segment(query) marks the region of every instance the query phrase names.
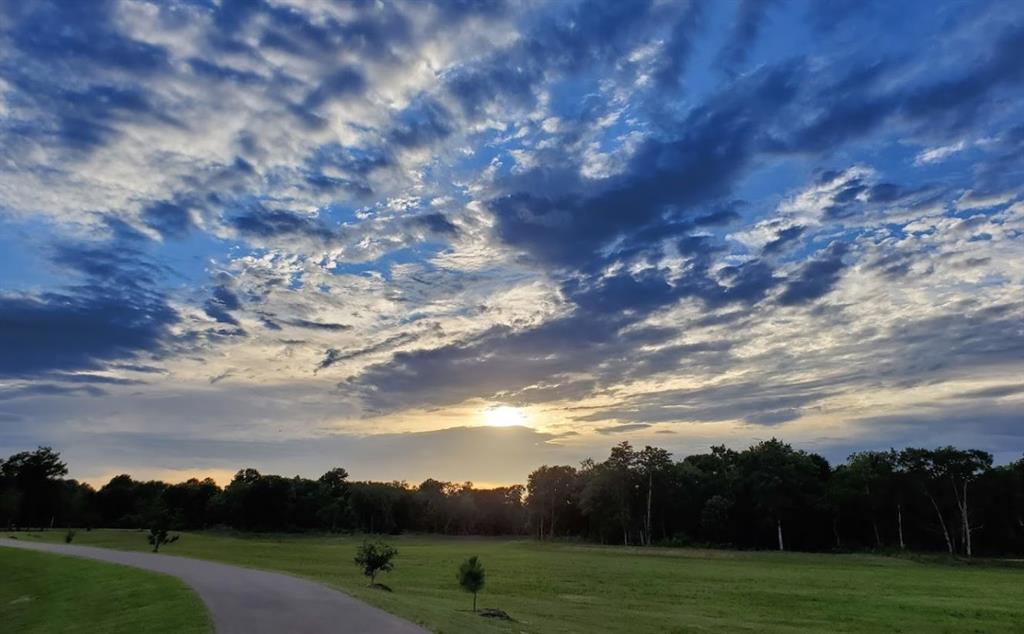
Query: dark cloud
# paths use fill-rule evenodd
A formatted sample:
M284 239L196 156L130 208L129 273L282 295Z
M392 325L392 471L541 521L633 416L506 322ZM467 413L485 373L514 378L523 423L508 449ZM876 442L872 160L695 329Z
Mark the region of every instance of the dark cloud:
M299 236L313 239L322 242L330 241L334 236L334 232L313 217L279 209L269 209L260 205L256 205L239 214L231 216L227 219L230 224L244 236L260 238L270 238L286 236Z
M642 430L649 428L652 425L644 423L632 423L628 424L618 425L598 428L596 431L601 434L609 435L610 434L616 434Z
M491 200L488 204L495 217L497 234L508 244L526 251L539 260L553 265L578 267L592 262L594 253L616 238L652 224L674 209L690 215L692 209L726 196L753 157L761 130L796 96L798 67L786 66L760 72L712 99L709 103L693 110L680 125L675 138L668 140L650 139L638 150L623 173L608 180L595 194L593 185L581 186L578 194L554 196L544 194L547 179L542 167L510 182L510 186L521 185L521 189Z
M844 259L849 249L845 243L836 242L819 254L819 256L805 264L793 279L789 281L779 298L779 303L786 306L804 304L820 298L828 293L840 279L842 271L845 267Z
M577 417L576 420L592 422L617 421L625 423L691 423L739 420L755 425L775 425L799 417L803 408L811 405L833 394L839 389L828 380L796 382L774 382L767 379L762 381L729 383L687 390L673 390L636 394L623 399L621 404Z
M414 148L425 146L447 138L454 130L456 124L453 120L451 115L443 105L431 98L422 97L407 107L395 117L392 128L388 135L389 141L403 147Z
M422 229L431 233L444 236L450 236L458 233L458 228L447 218L443 214L434 212L411 217L407 219L407 224L412 227Z
M979 389L960 393L955 397L966 399L993 399L1020 394L1024 394L1024 385L1020 384L1005 385Z
M33 61L51 64L70 64L82 71L88 64L104 69L112 68L133 73L145 74L165 70L168 66L168 54L162 47L131 38L119 31L113 10L116 3L107 0L97 0L86 4L70 1L30 3L5 3L1 9L10 23L11 42L18 51Z
M189 206L167 201L161 201L146 206L142 212L143 221L150 227L154 229L166 238L183 238L193 226Z
M729 73L735 73L745 62L761 31L769 10L772 6L781 3L777 0L739 0L736 16L731 35L719 53L717 61L719 67Z
M0 357L0 376L11 377L38 375L56 371L101 369L108 362L135 358L138 354L159 354L170 335L170 328L180 320L178 314L154 287L163 271L130 246L119 243L65 243L54 248L52 255L55 265L79 277L81 282L64 290L33 295L0 294L0 348L5 352Z
M941 138L957 134L974 122L999 89L1011 84L1019 84L1024 76L1024 71L1018 61L1024 54L1024 24L1012 24L997 34L991 47L974 63L946 77L909 85L898 82L882 82L903 68L901 64L889 60L872 63L853 68L835 82L825 86L816 94L812 110L820 112L809 124L794 131L788 139L776 138L767 147L790 152L817 152L836 147L874 131L884 123L898 117L911 124L922 127L922 132Z
M792 226L777 232L776 237L763 247L763 253L768 254L774 254L783 251L792 242L798 239L805 232L806 228L798 225Z
M390 337L378 343L372 345L343 352L335 348L331 348L326 351L324 357L315 369L315 372L325 369L340 361L358 358L367 355L386 350L414 341L420 336L413 333L401 333Z
M106 395L106 391L91 385L65 385L46 383L34 383L31 384L0 389L0 401L45 396L85 396L98 397Z
M352 328L350 325L327 322L321 322L303 319L293 319L283 322L289 325L300 328L333 332L349 330Z
M231 313L241 308L242 304L239 298L231 289L221 284L213 289L212 296L204 305L204 312L210 317L218 322L234 326L240 326L239 322Z

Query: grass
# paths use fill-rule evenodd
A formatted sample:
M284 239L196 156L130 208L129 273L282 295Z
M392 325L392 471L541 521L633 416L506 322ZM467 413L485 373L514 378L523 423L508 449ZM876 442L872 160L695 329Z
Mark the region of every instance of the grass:
M1024 567L1013 565L961 565L878 556L664 549L636 549L564 544L543 544L525 540L404 536L386 539L399 549L395 571L377 578L395 590L390 593L370 588L352 561L359 536L195 534L185 534L167 553L287 572L327 583L389 611L446 634L488 632L568 633L573 632L760 632L769 633L830 632L974 633L1024 632ZM478 554L487 572L487 586L480 595L480 606L503 609L517 621L511 623L485 619L471 613L471 596L459 590L455 575L459 562ZM143 532L98 530L79 533L76 543L132 550L148 549ZM19 534L21 539L61 540L61 532Z
M117 565L58 555L5 548L0 549L0 631L24 634L64 633L69 634L125 634L141 632L153 634L207 634L214 631L201 601L187 586L173 578Z

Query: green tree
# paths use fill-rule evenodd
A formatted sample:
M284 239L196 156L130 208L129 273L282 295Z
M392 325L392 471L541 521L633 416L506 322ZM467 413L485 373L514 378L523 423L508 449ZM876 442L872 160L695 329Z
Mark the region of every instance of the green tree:
M466 560L460 565L457 576L460 585L464 590L473 594L473 612L477 612L477 594L485 586L485 571L477 556L472 556Z
M575 511L578 477L577 470L570 466L548 466L544 465L529 475L527 490L527 504L536 521L538 538L554 537L559 526L568 530L567 524Z
M647 446L636 455L636 462L646 483L646 504L641 541L646 545L651 546L653 533L653 500L655 487L663 477L662 475L673 466L670 453L665 449Z
M825 498L824 479L827 475L822 472L827 466L823 459L812 454L795 450L790 445L773 438L756 444L741 454L745 480L757 514L775 525L778 551L785 550L784 525L787 517L797 517L815 511Z
M364 541L358 548L353 562L361 567L364 575L370 577L370 586L374 585L376 573L392 571L393 567L392 559L399 553L396 549L382 542L370 542Z
M25 526L43 527L53 523L59 503L60 489L60 479L68 473L67 466L60 458L60 454L49 447L41 447L34 451L14 454L0 465L0 478L12 483L18 493L15 497L18 505L16 522Z
M147 536L148 543L153 546L153 553L159 552L160 547L178 541L179 535L169 535L168 528L164 525L151 527Z

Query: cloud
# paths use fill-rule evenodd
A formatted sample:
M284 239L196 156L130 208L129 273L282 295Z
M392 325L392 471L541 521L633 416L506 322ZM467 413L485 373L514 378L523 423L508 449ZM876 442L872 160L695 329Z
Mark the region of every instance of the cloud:
M413 429L407 418L430 409L431 425L459 427L474 406L493 401L529 408L543 430L511 432L521 463L536 466L527 448L572 462L614 428L644 436L670 430L673 446L747 440L768 425L789 439L838 447L861 428L848 422L878 416L875 441L907 432L891 419L931 400L957 411L951 426L1017 398L1005 377L1018 375L1022 232L1021 9L1011 2L969 3L936 11L914 4L741 2L726 7L700 2L536 2L300 3L282 0L148 3L124 2L7 4L0 11L0 341L5 415L71 421L87 442L125 444L142 457L174 429L177 446L245 457L237 433L258 436L269 465L275 451L306 451L310 437L346 429L336 448L362 447L359 433ZM443 452L440 443L491 442L497 434L462 429L413 439L397 434L380 447ZM65 427L32 427L17 442L70 438ZM977 428L1000 429L1009 418L993 415Z
M725 71L733 73L745 62L761 30L767 14L772 5L777 4L776 0L741 0L737 8L737 13L730 38L719 53L717 63Z
M650 427L651 425L644 423L632 423L630 424L618 425L598 428L597 432L604 435L624 433L633 431L644 430Z
M63 290L34 294L0 294L0 343L6 352L0 359L0 377L21 377L46 374L56 370L101 370L108 362L129 360L141 355L160 355L171 337L171 328L180 321L180 316L161 293L152 289L160 268L146 260L142 254L123 244L62 244L54 253L55 263L81 277L81 282Z
M839 280L841 273L845 266L843 260L848 251L848 247L843 243L834 243L817 258L804 265L793 280L789 282L779 297L779 302L784 305L804 304L817 299L828 293Z

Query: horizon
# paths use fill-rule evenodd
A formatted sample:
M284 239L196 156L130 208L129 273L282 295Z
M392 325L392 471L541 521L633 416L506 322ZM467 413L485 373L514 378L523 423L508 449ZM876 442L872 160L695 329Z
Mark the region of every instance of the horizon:
M74 465L68 464L68 478L83 482L98 490L116 476L127 475L136 481L159 481L172 485L194 480L212 479L220 488L226 487L238 473L245 469L254 468L263 475L275 475L288 478L295 477L315 480L324 473L307 471L274 473L253 464L240 465L233 469L205 470L188 470L169 468L155 468L138 472L130 472L114 470L99 476L87 477L77 477ZM430 474L413 478L397 477L391 475L363 476L359 470L354 472L343 464L337 464L328 468L342 467L346 471L350 482L400 482L414 488L421 482L430 479L460 484L469 483L476 489L488 489L527 484L529 473L525 473L521 478L502 481L476 481L456 476L436 477ZM796 451L804 451L812 455L818 455L825 459L832 469L849 463L850 458L865 451L870 452L898 451L909 447L891 447L887 449L857 449L844 457L832 457L823 455L794 446ZM587 461L601 462L607 455L587 455L579 460L532 465L530 472L546 466L571 466L575 468ZM673 462L681 462L688 456L710 453L712 446L686 454L668 453ZM992 465L998 467L1010 465L1024 459L1024 449L1003 463L994 459ZM755 445L735 446L723 445L728 449L741 452ZM932 450L940 447L918 447L922 449ZM771 438L787 444L785 439ZM500 430L492 430L499 432L507 430L507 426ZM957 447L957 449L973 449L969 447ZM51 448L60 453L61 448ZM611 451L610 445L604 453ZM389 464L384 469L392 468ZM643 447L633 447L638 450Z
M1024 452L1024 3L1003 0L968 2L698 2L362 3L104 0L94 3L10 3L0 17L0 456L51 445L67 459L73 476L91 483L124 472L143 479L232 474L243 467L309 478L341 465L356 479L522 484L537 466L601 459L616 442L663 447L679 457L722 444L737 450L773 436L837 464L854 450L950 446L984 449L1005 465Z

